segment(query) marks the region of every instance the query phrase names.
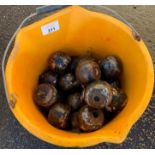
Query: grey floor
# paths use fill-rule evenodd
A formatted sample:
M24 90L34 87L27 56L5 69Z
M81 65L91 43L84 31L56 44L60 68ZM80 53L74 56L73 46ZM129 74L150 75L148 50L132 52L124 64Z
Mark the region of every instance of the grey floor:
M6 101L6 100L2 83L2 78L0 72L0 148L52 148L61 148L42 141L36 138L32 135L27 132L17 121L11 112ZM98 145L90 148L150 148L155 148L155 98L152 99L147 109L143 115L138 122L134 125L125 142L119 145L114 144L104 143ZM139 32L143 38L149 50L153 60L155 60L155 6L109 6L117 11L136 27ZM32 12L34 12L37 6L0 6L0 63L2 58L3 53L11 36L18 26L22 20ZM99 9L94 6L89 8L97 10Z

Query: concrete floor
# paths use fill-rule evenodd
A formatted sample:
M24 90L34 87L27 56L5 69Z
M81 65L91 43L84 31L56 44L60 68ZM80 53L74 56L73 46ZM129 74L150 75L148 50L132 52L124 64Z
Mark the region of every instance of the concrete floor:
M6 100L2 83L2 78L0 74L0 148L42 148L59 148L59 147L49 144L38 139L32 135L27 132L17 121L11 112L6 101ZM147 109L139 121L134 125L125 142L119 145L114 144L104 143L98 145L90 148L155 148L155 98L152 97L152 99ZM137 30L141 35L147 46L149 50L153 60L155 61L155 6L109 6L118 12L126 19L134 25ZM15 30L22 20L32 12L34 12L37 6L0 6L0 61L1 63L2 56L10 38ZM88 8L95 10L99 10L94 6Z

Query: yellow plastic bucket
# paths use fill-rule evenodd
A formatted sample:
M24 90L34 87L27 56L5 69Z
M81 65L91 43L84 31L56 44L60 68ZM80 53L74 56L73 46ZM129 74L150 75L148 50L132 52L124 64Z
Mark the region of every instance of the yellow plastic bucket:
M154 75L152 62L148 51L143 41L135 39L133 36L132 30L126 25L113 17L100 13L89 11L78 6L70 6L19 30L16 38L15 43L8 60L5 71L5 78L4 80L6 88L9 105L13 113L19 122L31 133L37 137L47 142L61 146L68 147L84 147L93 145L104 142L120 143L124 141L132 126L140 117L145 110L151 97L154 83ZM123 66L123 76L122 74L123 87L128 97L128 101L127 105L122 112L109 123L99 130L89 133L84 133L78 134L60 130L50 125L34 103L32 97L33 90L37 84L38 77L42 71L46 68L49 55L57 50L61 50L72 55L81 55L90 50L100 57L104 57L108 55L116 55L122 60ZM47 31L49 22L57 24L51 29Z

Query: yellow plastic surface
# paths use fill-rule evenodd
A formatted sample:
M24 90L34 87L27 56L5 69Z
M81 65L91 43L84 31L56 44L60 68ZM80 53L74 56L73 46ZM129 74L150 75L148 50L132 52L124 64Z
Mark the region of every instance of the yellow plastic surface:
M89 11L77 6L72 6L56 12L50 16L21 29L16 38L15 44L6 66L6 73L7 87L10 98L13 93L16 97L16 104L12 111L18 120L30 133L47 142L61 146L68 147L84 147L93 145L104 142L120 143L124 141L133 124L137 121L145 110L148 104L152 94L154 79L152 60L146 47L142 41L139 42L134 39L130 28L121 22L114 18L104 14ZM33 91L37 83L38 77L43 70L47 67L47 62L49 55L57 50L61 50L72 55L81 55L88 51L92 51L100 57L104 57L108 55L114 55L119 57L123 64L123 76L122 74L123 88L128 96L128 101L127 105L122 112L109 123L99 130L94 132L78 134L60 130L50 125L45 118L37 108L33 101L32 96ZM60 30L50 34L43 36L41 30L41 26L49 23L58 19L60 26Z

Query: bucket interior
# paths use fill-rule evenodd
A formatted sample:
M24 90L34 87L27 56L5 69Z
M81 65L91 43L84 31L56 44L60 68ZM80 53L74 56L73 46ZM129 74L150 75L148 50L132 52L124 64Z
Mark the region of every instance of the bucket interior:
M117 139L119 135L122 135L126 127L131 126L129 118L133 119L139 109L142 109L148 105L141 104L141 102L145 97L147 87L148 79L149 66L151 62L148 61L147 56L139 45L144 43L140 43L134 39L131 30L126 25L111 17L103 14L88 11L78 7L71 7L58 12L26 27L21 29L16 38L16 42L9 58L6 70L7 82L7 87L10 95L15 94L17 102L13 110L17 117L20 117L20 122L31 132L39 137L45 137L45 139L56 139L59 137L69 141L81 141L87 137L97 137L96 142L100 140L101 141L103 134L105 139ZM90 51L101 58L110 55L114 55L120 58L123 65L122 82L122 86L128 97L128 101L127 105L119 115L101 129L95 132L83 134L71 133L57 129L50 125L34 103L32 97L33 91L37 84L38 77L44 70L47 66L47 61L50 55L55 52L60 50L70 55L82 55L88 51ZM43 35L40 27L53 21L58 21L60 29L57 31L47 35ZM61 140L61 144L65 145L65 141ZM79 140L74 138L78 136ZM55 143L60 142L57 139Z

